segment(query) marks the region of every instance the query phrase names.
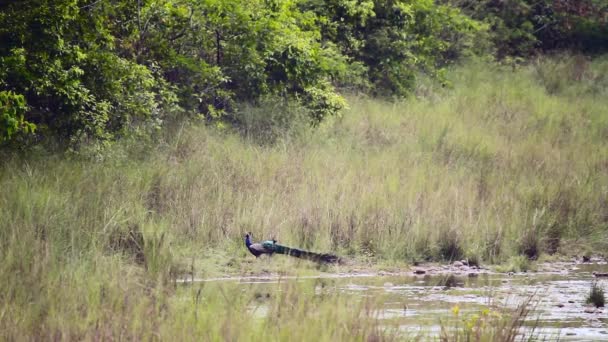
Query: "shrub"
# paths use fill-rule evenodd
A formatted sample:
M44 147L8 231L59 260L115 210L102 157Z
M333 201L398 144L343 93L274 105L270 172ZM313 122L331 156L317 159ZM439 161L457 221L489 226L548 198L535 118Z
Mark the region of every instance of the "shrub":
M526 231L520 239L518 249L519 254L526 256L530 260L537 260L540 252L539 244L540 246L540 238L537 230L533 228Z
M464 253L461 244L461 237L455 229L451 229L441 236L438 241L439 253L440 257L444 260L449 261L458 260L462 259Z
M588 296L587 295L586 303L588 304L592 304L596 307L604 307L605 305L605 295L604 290L596 283L598 282L593 282L591 286L590 292Z

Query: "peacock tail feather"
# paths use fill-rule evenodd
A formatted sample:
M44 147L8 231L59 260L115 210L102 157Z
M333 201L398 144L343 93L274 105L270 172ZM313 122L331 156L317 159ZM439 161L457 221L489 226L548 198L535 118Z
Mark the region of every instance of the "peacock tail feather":
M285 246L278 244L274 241L269 240L263 242L262 245L265 249L269 249L274 253L288 255L295 257L318 262L331 263L339 262L341 260L336 255L324 253L317 253L313 252Z

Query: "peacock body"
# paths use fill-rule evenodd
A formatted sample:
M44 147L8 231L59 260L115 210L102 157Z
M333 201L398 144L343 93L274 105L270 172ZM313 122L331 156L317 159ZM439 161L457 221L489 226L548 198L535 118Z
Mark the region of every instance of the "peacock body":
M248 249L254 256L258 257L263 254L271 255L275 253L282 254L322 263L334 263L340 260L336 255L324 253L317 253L277 244L276 240L269 240L258 243L252 243L251 240L250 234L245 234L245 244Z

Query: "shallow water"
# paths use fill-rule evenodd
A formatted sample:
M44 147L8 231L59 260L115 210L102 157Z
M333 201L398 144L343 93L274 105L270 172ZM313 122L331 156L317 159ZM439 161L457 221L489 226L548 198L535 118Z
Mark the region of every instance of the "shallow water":
M520 273L514 274L482 273L472 276L465 272L458 274L448 273L418 276L409 273L397 275L351 274L332 274L310 277L255 277L206 279L205 281L231 281L243 284L257 284L267 294L276 290L279 281L310 281L314 283L318 292L338 291L354 298L372 297L377 305L377 317L393 325L398 324L400 330L424 336L437 336L440 330L439 318L454 317L451 309L458 305L462 317L489 307L504 307L515 308L529 297L533 296L531 313L527 316L524 329L534 330L534 336L540 340L608 341L608 308L592 309L584 303L592 282L597 281L603 289L608 289L608 278L593 278L592 271L608 272L607 263L593 264L561 263L548 265L542 272ZM256 315L265 315L265 308L257 306Z

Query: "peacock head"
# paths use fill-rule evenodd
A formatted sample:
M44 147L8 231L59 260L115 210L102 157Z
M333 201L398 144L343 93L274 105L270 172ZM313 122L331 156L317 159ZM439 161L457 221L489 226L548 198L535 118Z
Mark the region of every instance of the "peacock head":
M248 248L251 244L251 240L250 239L251 233L246 233L245 236L245 243Z

